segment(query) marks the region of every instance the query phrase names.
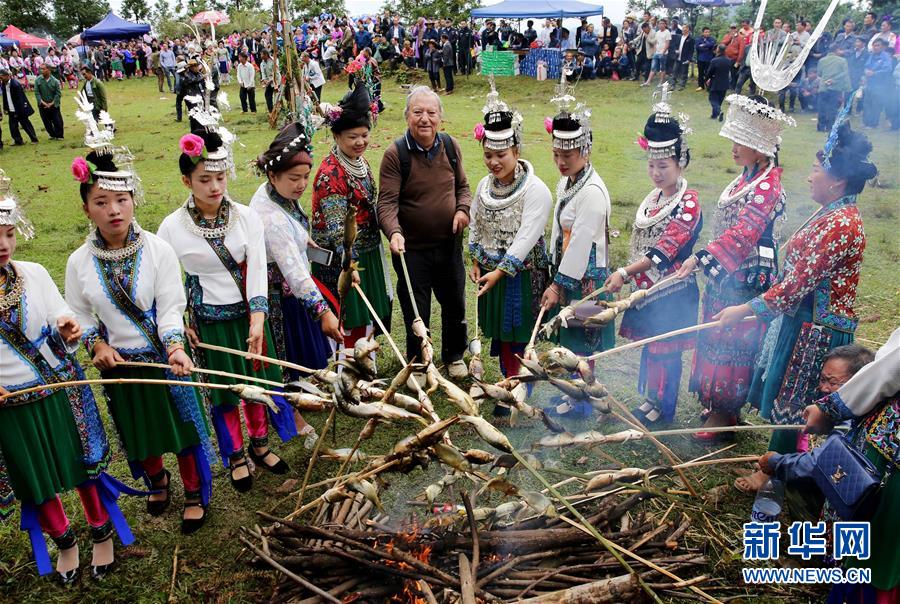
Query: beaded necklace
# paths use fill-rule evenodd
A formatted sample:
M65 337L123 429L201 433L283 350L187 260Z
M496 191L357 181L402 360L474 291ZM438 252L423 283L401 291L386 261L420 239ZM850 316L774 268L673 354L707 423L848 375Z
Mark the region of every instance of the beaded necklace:
M180 217L183 226L190 232L204 239L215 239L224 237L233 227L236 222L234 214L231 210L231 201L225 197L221 203L216 216L212 221L214 226L208 226L210 219L203 218L194 201L192 194L183 205Z
M118 262L131 256L141 249L144 243L144 237L142 229L133 221L126 239L126 244L122 248L114 249L107 248L98 229L95 228L87 238L86 243L91 254L95 257L101 260L113 262Z
M2 289L7 290L0 297L0 312L16 307L19 303L25 288L25 279L15 269L11 261L7 266L2 268L5 279Z

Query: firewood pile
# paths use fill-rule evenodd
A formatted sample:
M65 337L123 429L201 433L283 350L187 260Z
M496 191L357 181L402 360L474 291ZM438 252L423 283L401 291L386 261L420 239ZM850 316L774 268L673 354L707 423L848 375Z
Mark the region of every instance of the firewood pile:
M262 527L244 528L240 538L253 555L256 567L276 570L280 576L271 603L368 602L450 603L503 602L625 602L643 600L645 588L661 594L683 595L709 579L702 572L709 562L701 547L686 543L686 534L692 523L690 516L674 510L674 506L649 506L646 502L656 497L651 491L620 488L609 489L606 496L581 496L574 502L591 525L602 534L608 545L600 542L553 504L537 515L531 506L508 504L492 508L474 508L469 494L461 493L461 504L412 502L402 519L389 517L361 495L323 506L309 524L284 520L261 512ZM612 551L631 551L630 566L633 573L626 572Z

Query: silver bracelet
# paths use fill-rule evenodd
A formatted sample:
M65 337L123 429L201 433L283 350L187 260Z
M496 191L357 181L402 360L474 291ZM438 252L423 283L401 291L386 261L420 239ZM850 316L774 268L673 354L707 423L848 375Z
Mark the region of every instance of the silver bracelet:
M620 267L615 271L622 277L623 281L627 282L629 280L630 276L626 269L624 267Z

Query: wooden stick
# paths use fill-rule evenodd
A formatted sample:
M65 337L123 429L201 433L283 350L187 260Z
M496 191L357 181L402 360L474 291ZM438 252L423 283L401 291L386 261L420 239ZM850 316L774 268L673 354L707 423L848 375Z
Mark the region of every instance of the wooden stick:
M279 366L311 374L317 371L297 364L275 358L239 350L222 346L200 342L195 345L200 348L231 354L247 359L257 360Z
M140 378L106 378L102 379L95 379L73 380L36 386L0 395L0 402L12 396L20 395L38 391L89 385L122 384L140 384L163 385L199 388L207 388L225 390L229 390L230 386L222 384L207 383L161 379ZM269 390L261 390L266 395L283 396L284 392L277 392Z
M572 504L555 489L544 476L531 466L529 462L514 448L511 452L518 462L542 484L567 510L579 520L576 526L586 531L606 548L628 573L636 576L643 590L658 604L662 604L661 599L635 572L631 566L614 547L614 543L602 536Z
M284 387L283 383L256 377L237 374L217 370L201 368L195 366L190 370L193 372L231 378L241 381L249 381L277 387ZM172 369L171 365L160 363L123 361L115 363L117 366L126 367L140 367L155 368L167 370Z
M778 430L803 430L806 425L787 425L765 424L756 424L752 425L721 426L713 427L703 427L663 430L648 432L647 435L660 436L680 435L693 434L699 432L711 432L715 433L720 432L743 431Z
M674 469L687 469L697 467L723 464L734 463L752 462L759 459L759 455L749 455L730 458L716 459L711 459L699 461L686 462L672 467Z
M180 544L177 543L173 554L173 559L172 572L169 590L168 599L167 601L171 604L177 602L177 599L175 595L176 580L178 567L178 556L180 548Z
M462 490L460 495L464 505L470 530L472 542L472 551L471 570L470 572L472 577L477 577L480 553L480 546L476 523L471 500L468 491Z
M525 348L526 353L534 348L534 345L536 337L541 325L541 322L546 310L543 306L541 306L532 331L531 336L528 343Z
M416 320L421 318L417 306L413 292L410 278L405 260L405 251L400 251L399 256L410 300Z
M628 556L636 560L676 581L682 582L684 580L669 571L623 547L612 541L609 541L610 546L617 552ZM722 604L721 601L695 587L691 586L691 590L713 603ZM583 526L564 516L559 516L563 521L577 528L584 530ZM642 586L645 585L641 579ZM646 589L650 589L648 584Z
M239 534L239 539L252 550L254 554L274 568L279 571L305 588L315 593L329 602L337 604L341 604L341 600L336 598L327 592L321 589L307 580L289 570L264 553L245 537Z
M651 435L645 426L639 421L634 416L627 407L610 394L606 397L624 414L627 421L633 428L645 434L645 435L669 461L673 468L678 464L682 463L668 447L660 442L656 437ZM674 469L683 483L692 496L697 497L697 493L685 474L679 469ZM622 420L622 415L618 417Z
M374 320L386 337L393 351L398 359L405 368L407 362L405 358L401 353L397 345L391 336L390 332L386 328L371 303L366 296L359 284L354 283L352 284L368 309Z
M298 505L302 505L309 479L316 462L318 458L322 443L330 428L334 420L336 411L336 407L332 407L326 420L322 430L321 435L317 440L310 458L298 496Z
M471 565L465 553L460 552L458 555L459 579L460 586L461 604L476 604L474 580Z
M650 343L689 333L702 331L708 329L721 326L721 321L712 321L705 323L679 329L655 336L636 341L614 348L596 353L592 355L585 357L588 360L594 360L608 356L613 354L640 347ZM743 321L749 321L756 320L755 316L743 318Z

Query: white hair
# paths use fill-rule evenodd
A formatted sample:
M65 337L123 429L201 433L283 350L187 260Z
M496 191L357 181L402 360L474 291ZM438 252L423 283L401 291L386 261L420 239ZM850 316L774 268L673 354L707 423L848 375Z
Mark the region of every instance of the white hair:
M441 97L433 90L429 87L424 85L419 85L414 87L413 87L407 96L404 111L404 118L408 117L408 113L411 105L415 97L426 95L430 96L437 100L439 108L439 113L442 118L443 112L443 107Z

